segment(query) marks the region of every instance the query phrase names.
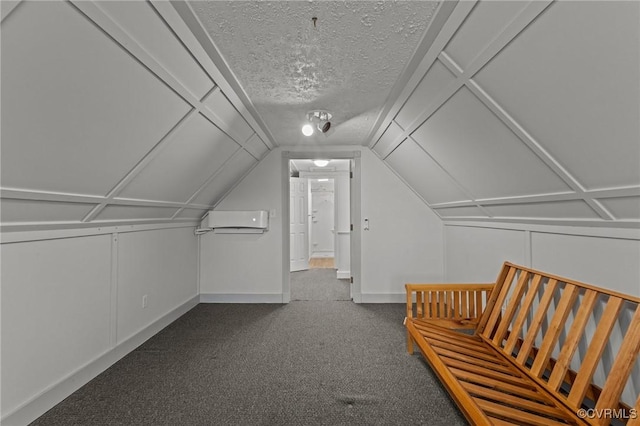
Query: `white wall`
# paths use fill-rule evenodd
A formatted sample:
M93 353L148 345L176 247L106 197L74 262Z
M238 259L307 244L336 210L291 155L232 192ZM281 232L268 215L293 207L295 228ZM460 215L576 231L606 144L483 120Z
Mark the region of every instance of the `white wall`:
M502 262L507 260L547 272L628 294L640 296L640 231L632 229L616 229L565 227L556 226L503 224L490 225L486 224L469 225L445 223L446 264L445 275L447 280L460 282L495 281Z
M268 231L263 234L221 234L207 233L200 237L201 248L200 261L200 289L202 301L239 302L282 302L282 206L281 173L281 155L279 151L272 151L259 163L245 179L236 186L215 209L222 210L275 210L276 217L270 217Z
M405 302L404 284L408 282L435 282L443 280L443 230L441 220L377 157L370 150L362 150L362 220L369 218L370 231L362 231L362 279L361 289L363 302Z
M426 281L441 280L443 275L442 223L419 198L409 189L369 149L361 149L362 184L361 203L362 218L368 217L371 225L370 231L362 231L361 290L362 302L404 302L404 283L410 281ZM202 301L256 302L282 302L283 277L282 272L282 151L276 148L215 208L222 210L245 209L259 209L276 210L276 217L270 219L270 230L262 235L236 235L206 234L201 237L200 285Z
M64 238L25 240L1 244L2 266L1 274L2 288L1 324L2 330L2 424L26 424L46 411L183 313L195 305L197 293L197 240L191 227L122 233L117 232ZM142 294L148 295L148 307L142 308Z

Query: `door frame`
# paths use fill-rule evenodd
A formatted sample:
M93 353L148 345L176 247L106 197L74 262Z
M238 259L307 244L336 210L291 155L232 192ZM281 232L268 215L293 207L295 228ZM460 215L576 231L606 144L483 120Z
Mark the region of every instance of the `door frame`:
M320 158L353 160L353 166L351 170L353 176L350 180L350 216L353 227L350 240L350 268L353 281L350 287L351 298L356 303L361 303L361 229L360 225L361 219L361 151L328 151L313 149L295 151L283 151L281 163L282 207L282 244L283 248L282 259L282 274L283 278L282 291L283 303L290 303L290 231L289 226L290 222L289 171L289 160L296 159L315 159Z

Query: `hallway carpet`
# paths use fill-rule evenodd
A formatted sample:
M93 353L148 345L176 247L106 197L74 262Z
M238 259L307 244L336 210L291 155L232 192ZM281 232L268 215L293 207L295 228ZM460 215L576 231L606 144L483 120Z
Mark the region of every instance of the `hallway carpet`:
M344 279L338 280L336 277L336 271L332 269L311 269L309 270L290 273L291 300L295 301L299 300L304 301L328 301L351 300L350 293L350 284L348 280Z
M406 354L405 331L402 325L404 306L397 304L357 305L347 301L297 301L286 305L266 304L200 304L37 420L34 425L381 425L462 425L466 423L434 375L419 356Z

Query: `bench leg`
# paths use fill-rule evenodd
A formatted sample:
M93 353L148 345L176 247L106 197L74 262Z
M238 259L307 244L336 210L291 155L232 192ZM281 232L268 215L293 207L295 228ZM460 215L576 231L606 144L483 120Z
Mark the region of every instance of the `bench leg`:
M407 349L409 354L413 354L414 352L414 343L413 339L410 334L408 330L407 333Z

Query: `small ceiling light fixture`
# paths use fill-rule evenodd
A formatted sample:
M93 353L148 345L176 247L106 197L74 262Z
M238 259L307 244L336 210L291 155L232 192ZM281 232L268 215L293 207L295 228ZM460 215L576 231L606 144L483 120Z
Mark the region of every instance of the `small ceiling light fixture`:
M326 111L322 110L311 111L311 112L307 113L307 118L309 122L316 124L316 128L323 133L327 133L331 126L331 122L332 114Z
M318 167L325 167L328 165L329 161L327 160L313 160L314 165Z

